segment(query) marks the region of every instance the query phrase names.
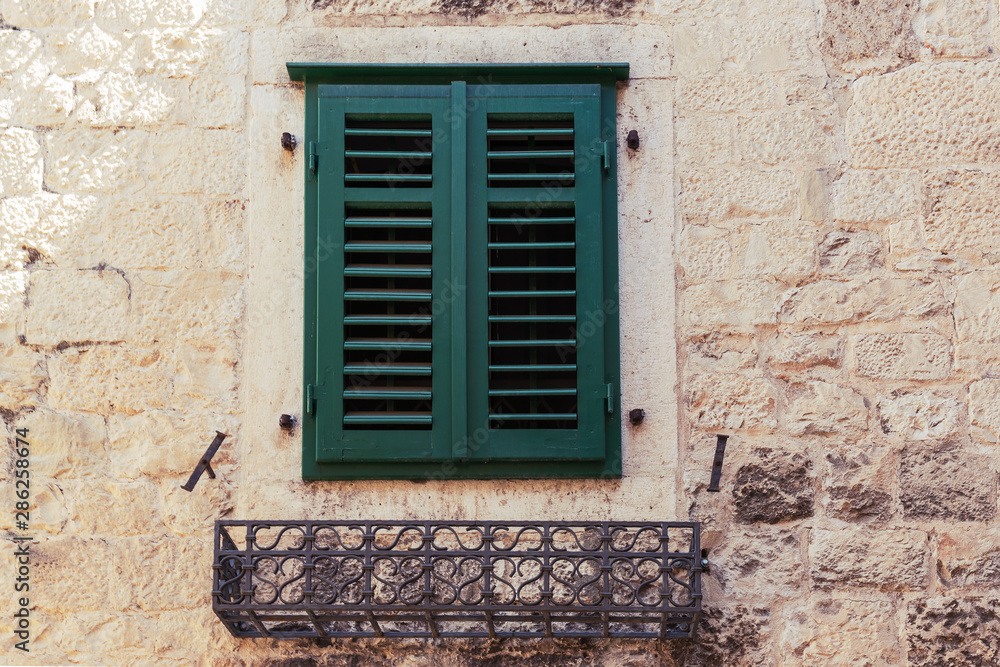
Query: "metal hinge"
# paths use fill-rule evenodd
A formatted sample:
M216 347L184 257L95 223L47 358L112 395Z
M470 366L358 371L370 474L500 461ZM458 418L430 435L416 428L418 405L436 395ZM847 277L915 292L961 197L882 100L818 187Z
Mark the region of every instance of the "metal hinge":
M609 172L611 165L611 141L603 141L603 147L602 162L605 173Z
M609 415L614 413L614 388L612 383L605 384L606 393L605 397L606 403L606 410Z
M308 168L309 180L315 180L318 169L318 147L316 142L310 141L308 144Z
M316 409L315 386L311 384L306 384L306 413L314 416Z

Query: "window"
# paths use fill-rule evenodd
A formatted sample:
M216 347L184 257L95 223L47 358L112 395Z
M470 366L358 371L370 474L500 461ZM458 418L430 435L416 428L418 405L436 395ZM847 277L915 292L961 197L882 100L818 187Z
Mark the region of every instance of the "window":
M288 64L291 78L306 82L306 251L303 452L304 479L581 477L620 476L620 447L615 82L627 77L628 65L359 66Z

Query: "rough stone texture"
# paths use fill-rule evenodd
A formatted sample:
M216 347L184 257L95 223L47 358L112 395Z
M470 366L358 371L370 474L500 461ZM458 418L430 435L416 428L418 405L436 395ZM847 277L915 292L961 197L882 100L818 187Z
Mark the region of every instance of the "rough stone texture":
M790 401L788 413L788 429L794 435L825 435L838 434L848 437L857 437L864 433L868 424L868 403L860 394L848 388L829 383L816 381L790 387L788 394Z
M986 0L744 0L390 0L0 0L0 414L6 429L29 428L32 445L32 530L39 555L32 658L41 664L397 665L479 667L511 664L604 666L997 664L995 593L1000 584L996 476L1000 412L1000 274L997 7ZM412 484L389 481L302 484L300 435L278 432L276 415L301 411L303 150L280 150L282 131L304 138L303 86L289 82L285 62L562 62L629 61L632 77L617 92L619 209L622 408L646 408L645 424L623 427L624 477L620 480L534 480ZM694 642L336 643L236 641L213 619L204 585L215 518L334 518L689 519L701 520L712 569L704 578L705 616ZM193 495L179 489L217 428L232 435L215 458L216 480L203 479ZM707 493L716 433L731 434L719 493ZM0 554L0 580L11 581L11 549ZM11 448L0 453L0 476L10 482ZM620 140L633 128L642 136L638 152ZM11 637L11 618L0 618L0 635ZM8 513L0 528L16 534Z
M916 218L921 212L921 195L917 179L912 172L880 170L848 170L836 183L833 196L834 218L847 222L869 222Z
M825 273L837 275L847 275L867 272L882 265L881 248L881 240L877 234L865 231L851 232L837 230L826 235L819 247L819 266Z
M902 459L900 477L901 499L905 517L911 519L942 519L960 521L988 521L997 514L997 471L991 457L963 450L931 451L916 447L904 449Z
M969 407L971 421L976 435L990 443L1000 442L1000 379L984 379L971 384L969 390Z
M883 522L893 517L895 508L892 493L892 488L896 465L896 457L885 448L868 447L861 449L846 449L825 454L829 472L823 484L829 495L828 514L844 521L869 522Z
M934 597L910 601L907 607L905 631L908 664L921 666L944 665L959 667L974 667L1000 663L1000 601L992 597L972 597L966 598Z
M772 365L784 367L803 369L819 366L839 366L843 357L843 341L837 337L819 334L781 334L774 343L769 360Z
M920 590L925 587L929 571L930 554L927 534L918 530L899 528L876 531L845 529L836 530L818 529L812 530L809 551L811 566L811 576L816 586L824 588L843 587L875 587L888 590Z
M940 284L893 278L889 279L838 281L822 281L794 289L784 295L780 316L780 322L803 324L837 323L851 320L864 321L887 321L907 317L925 317L945 312L949 306Z
M1000 66L997 62L919 64L879 77L864 77L855 84L853 102L846 123L846 135L854 167L871 168L977 162L994 163L1000 158L1000 132L997 128L993 111L998 92L993 84ZM925 94L920 91L946 91L955 91L954 95Z
M905 442L923 441L944 442L950 441L959 434L962 422L962 406L959 401L930 392L899 392L889 396L878 396L878 408L882 431L887 434L898 436Z
M760 522L770 524L813 516L814 498L812 463L802 455L758 448L754 453L756 460L739 468L734 479L732 493L736 519L745 523Z
M853 341L858 374L867 377L890 380L897 379L926 380L947 378L951 365L951 345L948 339L943 336L935 334L875 334L859 336Z
M898 641L899 631L894 602L889 599L869 599L837 596L832 598L813 598L785 611L788 618L780 639L778 665L806 665L819 667L833 664L855 667L889 667L900 664L903 657Z
M709 375L692 378L688 401L694 422L702 429L772 429L775 425L774 412L775 404L773 387L766 380L749 378L736 375Z
M106 342L117 342L125 340L130 306L130 286L121 273L110 271L41 271L33 273L29 288L29 305L26 329L26 343L48 345ZM66 309L68 295L88 303L88 310Z
M836 0L826 4L826 10L821 29L820 47L827 58L844 71L862 73L899 67L915 59L918 49L916 41L911 31L910 23L919 6L915 0L896 1L892 0L864 0L857 2Z

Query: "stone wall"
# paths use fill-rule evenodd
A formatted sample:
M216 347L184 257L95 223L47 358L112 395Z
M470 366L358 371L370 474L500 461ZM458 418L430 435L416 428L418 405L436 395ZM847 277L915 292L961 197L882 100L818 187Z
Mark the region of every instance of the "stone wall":
M385 0L0 0L0 412L8 430L31 429L32 653L15 652L10 613L0 617L4 664L485 665L984 665L1000 663L1000 538L997 503L1000 372L1000 133L997 5L983 0ZM637 128L643 146L619 152L623 408L645 407L647 423L625 429L622 481L412 482L302 483L298 475L301 441L277 430L277 416L301 406L302 156L280 150L281 131L302 135L303 93L283 69L286 60L346 62L631 62L632 78L619 93L619 134ZM211 526L219 518L698 519L713 567L705 579L706 616L694 642L344 642L233 640L210 613ZM179 489L217 429L232 434L215 461L219 476L188 493ZM717 433L730 434L720 494L706 492ZM0 582L14 579L13 512L4 512ZM14 455L9 446L2 454L3 502L13 507Z

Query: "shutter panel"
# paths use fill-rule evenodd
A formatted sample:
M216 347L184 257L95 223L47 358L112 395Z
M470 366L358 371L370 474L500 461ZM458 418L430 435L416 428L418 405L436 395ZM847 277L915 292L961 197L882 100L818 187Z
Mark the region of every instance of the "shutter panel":
M450 273L450 238L452 161L447 113L451 99L448 86L343 86L319 85L316 260L317 272L317 462L424 461L450 457L451 427L451 312L434 307L435 298L446 290Z
M470 460L603 460L606 413L603 326L608 314L603 312L602 206L603 146L600 134L600 85L586 85L469 87L470 108L469 125L469 325L470 429L483 428L488 434L487 444L469 452Z

